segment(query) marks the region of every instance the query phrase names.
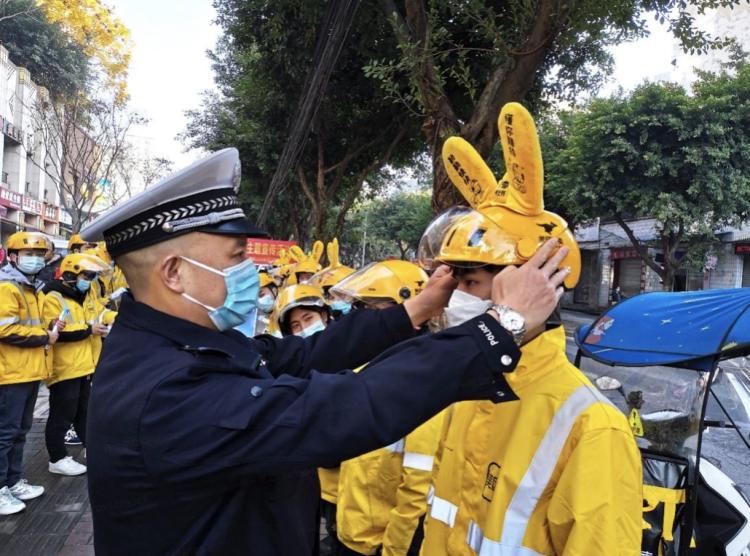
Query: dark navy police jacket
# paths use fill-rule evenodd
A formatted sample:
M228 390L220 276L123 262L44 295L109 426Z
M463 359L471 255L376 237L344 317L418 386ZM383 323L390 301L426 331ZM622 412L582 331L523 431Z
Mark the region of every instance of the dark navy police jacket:
M261 336L251 341L235 331L222 333L167 315L126 297L105 346L94 378L88 416L87 460L96 554L138 556L162 554L307 556L314 553L317 544L319 488L314 468L331 465L396 441L451 403L466 399L508 399L514 397L502 375L516 367L520 354L508 333L488 314L435 335L416 337L404 307L355 311L310 338ZM345 371L370 361L366 370L359 374Z

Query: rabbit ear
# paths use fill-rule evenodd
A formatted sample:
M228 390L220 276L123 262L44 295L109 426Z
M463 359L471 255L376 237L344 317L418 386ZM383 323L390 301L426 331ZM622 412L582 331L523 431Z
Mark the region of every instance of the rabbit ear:
M497 181L493 173L470 143L460 137L455 136L447 139L444 143L442 151L442 158L447 174L451 181L461 193L471 207L475 208L493 201L497 187Z
M541 214L544 210L543 190L544 174L540 143L532 116L521 104L513 102L503 106L498 119L498 127L506 168L506 172L497 187L498 195L506 198L505 205L520 214L532 216ZM508 192L500 195L501 190Z
M323 254L324 250L324 245L322 241L318 240L314 243L311 253L310 258L315 261L319 263Z
M292 258L297 262L301 262L307 258L303 250L297 245L290 246L289 252Z
M339 253L339 247L338 240L339 239L335 238L327 244L327 251L328 263L329 267L336 267L340 266Z

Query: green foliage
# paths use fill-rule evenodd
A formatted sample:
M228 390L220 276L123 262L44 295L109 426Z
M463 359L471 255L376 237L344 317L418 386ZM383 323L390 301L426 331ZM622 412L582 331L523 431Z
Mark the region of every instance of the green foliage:
M657 220L659 236L654 245L665 254L665 265L658 267L644 249L640 255L663 277L670 278L674 271L686 262L701 259L718 229L738 225L750 217L750 105L750 66L743 66L735 73L703 74L691 95L675 84L647 84L634 91L631 95L595 100L583 111L564 114L558 122L544 126L545 162L549 198L574 222L584 222L596 216L617 220L627 233L626 219L630 217L652 217ZM675 254L678 248L689 253L683 261L676 260ZM637 248L640 244L631 238Z
M232 145L239 149L243 167L242 197L248 212L257 214L276 168L311 66L325 3L296 0L265 1L215 0L219 24L225 33L212 55L219 94L205 96L202 108L190 112L190 123L183 136L188 145L211 150ZM396 167L409 163L421 147L418 137L418 121L403 114L363 72L362 67L373 57L396 57L395 40L385 38L386 26L372 6L365 3L361 7L332 76L300 163L308 191L304 189L296 169L289 168L291 179L285 191L275 201L274 216L268 224L271 232L278 237L293 236L304 244L309 240L313 229L329 237L359 194L365 179L371 187L382 182L378 177L384 170L384 161ZM398 147L389 153L389 147L401 129L408 129Z
M68 96L85 88L89 72L89 63L82 46L74 42L62 29L59 25L48 22L40 10L34 8L35 4L34 0L12 0L2 3L0 17L7 17L0 20L0 41L8 50L11 61L16 65L28 69L34 82L48 88L53 97Z
M362 203L349 213L340 241L344 258L354 264L360 265L363 239L366 247L365 258L367 262L392 258L408 259L414 257L423 232L433 217L431 208L429 190L416 192L398 192L390 196L376 198Z

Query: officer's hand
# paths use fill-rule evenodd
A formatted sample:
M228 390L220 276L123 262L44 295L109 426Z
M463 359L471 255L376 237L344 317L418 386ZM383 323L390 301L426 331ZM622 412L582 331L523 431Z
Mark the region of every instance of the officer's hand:
M527 331L535 330L544 324L557 306L564 290L561 284L570 272L570 268L557 269L569 251L565 246L558 249L559 243L558 239L551 239L545 243L533 257L520 267L508 266L493 279L493 290L492 295L493 303L507 306L524 316Z
M109 327L101 323L96 323L91 326L92 330L92 334L98 336L106 336L109 332Z
M413 298L406 301L404 306L412 322L413 326L418 327L431 318L435 316L440 315L448 304L450 298L458 283L452 275L452 271L450 267L446 265L441 265L431 276L422 292Z
M59 337L59 332L56 330L49 330L47 331L48 337L48 345L54 345L57 341Z

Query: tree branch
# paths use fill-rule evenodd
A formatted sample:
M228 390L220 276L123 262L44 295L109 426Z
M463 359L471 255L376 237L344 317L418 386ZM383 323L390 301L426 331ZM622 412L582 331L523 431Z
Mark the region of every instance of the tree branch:
M617 222L624 231L644 262L651 268L663 279L665 276L665 269L657 264L654 259L648 251L648 247L643 244L635 235L632 229L631 229L620 215L615 215L614 217Z

